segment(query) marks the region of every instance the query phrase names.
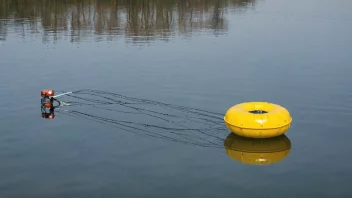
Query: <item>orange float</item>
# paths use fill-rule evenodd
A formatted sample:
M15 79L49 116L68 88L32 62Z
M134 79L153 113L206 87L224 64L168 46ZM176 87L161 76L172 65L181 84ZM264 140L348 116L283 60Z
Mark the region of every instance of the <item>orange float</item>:
M53 97L55 93L54 94L54 90L42 90L41 92L41 96L44 97Z

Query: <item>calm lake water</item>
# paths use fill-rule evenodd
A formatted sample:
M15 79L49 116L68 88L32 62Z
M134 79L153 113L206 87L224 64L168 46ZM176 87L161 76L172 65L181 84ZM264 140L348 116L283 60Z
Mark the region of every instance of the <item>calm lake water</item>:
M95 0L39 1L0 0L0 176L0 197L68 197L233 197L352 197L351 139L352 97L352 36L352 0L298 0L292 1L266 0L205 0L169 1L145 0L99 1ZM290 111L293 121L285 136L267 141L257 141L231 136L221 120L227 109L236 104L248 101L267 101L282 105ZM55 112L55 120L42 119L39 92L43 89L52 89L63 92L89 89L61 99L73 106L63 106ZM187 125L188 129L206 127L206 131L191 131L194 145L180 141L188 132L168 128L173 123ZM122 109L121 100L130 102L137 114ZM142 124L125 130L117 120ZM212 112L205 120L197 109ZM169 104L184 106L192 109L171 108ZM161 102L156 103L128 98L124 96ZM176 135L172 140L159 135ZM205 146L200 141L210 142L211 146ZM265 161L257 160L260 155ZM153 137L146 134L159 134Z

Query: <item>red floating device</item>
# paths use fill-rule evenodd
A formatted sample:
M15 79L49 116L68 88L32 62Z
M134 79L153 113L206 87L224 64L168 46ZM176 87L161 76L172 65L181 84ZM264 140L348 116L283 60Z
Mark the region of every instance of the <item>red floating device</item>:
M44 97L50 97L54 96L55 92L54 94L54 90L42 90L41 92L41 96Z
M43 104L45 106L43 107L50 108L53 106L51 102L47 102Z

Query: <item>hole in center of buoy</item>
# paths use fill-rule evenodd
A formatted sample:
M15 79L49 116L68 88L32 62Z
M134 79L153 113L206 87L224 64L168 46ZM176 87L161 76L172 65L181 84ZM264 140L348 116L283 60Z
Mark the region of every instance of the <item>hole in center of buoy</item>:
M264 114L269 113L267 111L259 110L251 110L253 111L249 111L249 113L256 114Z

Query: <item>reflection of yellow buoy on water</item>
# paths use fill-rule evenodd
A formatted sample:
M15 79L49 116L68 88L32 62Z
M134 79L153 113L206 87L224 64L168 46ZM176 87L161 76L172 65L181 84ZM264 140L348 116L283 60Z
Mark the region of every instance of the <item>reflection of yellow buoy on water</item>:
M291 147L291 143L287 136L283 135L277 137L265 139L258 139L241 137L232 133L225 139L224 146L229 157L237 161L247 164L262 165L266 165L278 162L282 160L288 156L290 152Z
M289 129L292 119L289 112L283 107L279 105L274 104L265 102L249 102L236 105L230 108L226 113L224 120L228 128L234 133L240 136L252 138L267 138L279 136L285 133Z

